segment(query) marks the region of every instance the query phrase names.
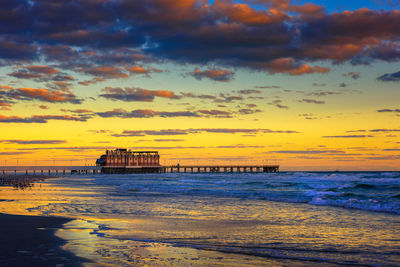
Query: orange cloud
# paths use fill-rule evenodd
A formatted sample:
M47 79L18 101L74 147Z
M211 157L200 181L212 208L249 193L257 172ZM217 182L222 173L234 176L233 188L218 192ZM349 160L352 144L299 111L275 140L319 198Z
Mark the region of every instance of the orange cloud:
M295 59L291 58L280 58L265 64L260 64L260 67L264 67L268 72L272 74L279 73L285 73L291 75L299 75L317 73L326 73L330 71L330 69L325 67L315 66L312 67L308 65L296 63Z
M29 65L24 67L30 71L30 72L37 73L41 73L50 75L59 72L57 69L50 67L52 66L44 65Z
M224 1L218 0L214 2L213 7L215 11L227 17L232 21L238 22L246 24L254 24L252 25L262 24L279 23L283 21L289 17L286 13L281 11L277 9L269 9L268 12L264 10L260 11L252 8L246 4L233 4L229 1Z
M155 68L144 68L140 66L126 66L124 67L129 73L134 74L143 74L147 76L149 76L149 73L153 73L158 72L156 73L162 72L162 70Z
M233 79L234 72L224 69L210 69L201 71L200 69L196 67L194 71L190 73L188 73L197 79L200 80L204 78L208 78L215 81L222 81L224 82L229 81Z
M127 78L130 76L129 75L123 72L122 68L110 66L96 66L98 67L88 68L83 68L79 69L79 71L92 75L106 79L121 78Z

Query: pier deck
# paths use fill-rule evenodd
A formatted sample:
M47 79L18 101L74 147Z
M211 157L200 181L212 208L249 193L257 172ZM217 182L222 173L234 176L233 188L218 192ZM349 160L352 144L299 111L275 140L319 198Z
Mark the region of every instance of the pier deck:
M0 174L21 174L56 175L79 174L117 174L140 173L272 173L279 172L279 165L180 165L182 166L174 165L170 165L166 166L102 166L104 167L96 166L14 166L0 167Z
M243 173L262 173L279 172L279 165L180 165L182 166L174 165L169 166L147 166L135 167L113 166L104 166L102 169L102 173Z

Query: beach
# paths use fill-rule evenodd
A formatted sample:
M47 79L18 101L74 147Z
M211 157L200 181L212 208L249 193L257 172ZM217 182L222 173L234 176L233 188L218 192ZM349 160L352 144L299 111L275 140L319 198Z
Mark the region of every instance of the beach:
M7 213L40 216L46 217L31 217L55 220L55 225L39 227L51 229L48 233L55 232L58 242L51 243L54 250L61 244L62 251L79 258L65 258L72 263L88 266L263 266L341 266L345 265L370 266L394 266L400 264L400 224L398 195L399 173L394 172L378 173L367 172L343 173L307 173L294 172L274 174L148 174L116 175L79 175L54 178L35 183L32 187L22 190L7 186L0 187L0 213ZM25 215L21 220L29 224L29 218ZM35 232L33 225L28 235Z
M61 226L71 219L55 217L31 216L0 214L0 234L1 238L0 257L0 266L56 266L58 263L66 266L80 266L88 260L78 257L71 253L60 248L66 241L54 235L55 231L63 227Z

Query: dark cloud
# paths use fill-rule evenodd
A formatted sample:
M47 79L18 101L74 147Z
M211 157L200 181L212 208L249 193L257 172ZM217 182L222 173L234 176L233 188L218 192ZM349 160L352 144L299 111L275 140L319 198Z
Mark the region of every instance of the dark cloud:
M278 86L254 86L254 88L263 89L278 89L282 87Z
M249 145L243 145L239 144L238 145L234 145L218 146L214 147L217 148L235 148L233 149L242 148L264 148L264 146L260 146L254 145L255 146Z
M82 99L78 99L73 93L66 90L63 91L46 89L42 88L10 88L3 90L0 86L0 96L15 100L21 100L30 101L35 100L54 103L55 102L61 103L65 103L80 104L82 101Z
M151 141L160 142L181 142L186 140L183 139L154 139Z
M69 109L60 109L60 111L65 112L69 112L77 114L89 114L93 112L93 111L86 109L77 109L73 110Z
M244 90L239 90L238 93L241 94L247 94L245 95L252 94L260 94L261 92L260 90L248 89L242 89Z
M314 87L322 87L327 85L324 83L317 83L315 82L311 85Z
M273 105L278 108L283 109L288 109L289 107L285 105L282 104L282 100L281 100L277 99L279 100L274 100L271 102L267 104L272 105Z
M177 1L162 1L158 0L138 1L95 1L91 0L73 1L2 1L0 13L0 28L2 35L0 42L0 56L3 60L14 61L41 59L66 63L84 63L94 65L83 68L83 72L103 78L123 78L129 75L120 69L100 70L98 66L111 66L115 64L134 64L138 61L153 60L170 60L177 62L198 64L217 63L222 66L233 67L243 67L266 71L270 73L285 73L291 75L328 72L328 68L309 64L307 62L328 61L336 63L348 61L354 64L368 64L374 60L395 61L400 58L400 50L398 44L400 17L397 11L371 10L365 8L353 11L326 13L323 7L312 3L293 4L289 1L215 1L211 4L205 0Z
M325 104L325 101L321 101L312 99L301 99L303 100L299 100L299 102L304 103L320 104Z
M349 72L342 75L346 77L351 77L352 79L356 79L360 78L360 73L358 72Z
M88 74L105 79L110 79L127 78L130 76L124 72L122 68L111 66L95 66L97 67L93 67L81 68L77 70L79 71Z
M72 116L64 115L32 115L31 117L27 117L11 116L0 115L0 123L46 123L50 120L55 120L74 121L78 121L82 122L87 120L87 118L83 117Z
M60 82L74 81L73 76L60 72L55 68L51 66L47 65L27 65L7 75L13 77L20 79L30 79L34 80L38 82L45 82L49 81Z
M227 111L217 110L198 110L197 112L205 116L219 117L222 118L230 118L232 117L232 113Z
M99 77L95 77L90 80L88 80L77 82L81 85L88 86L92 84L95 84L99 82L103 82L106 80L104 79Z
M160 111L156 111L149 109L141 109L133 110L129 112L125 110L121 109L115 109L113 110L104 112L100 112L94 113L94 114L104 118L118 117L121 118L141 118L162 117L166 118L171 117L200 117L199 113L188 111L178 111L174 112Z
M0 140L1 143L12 144L25 144L23 145L30 144L59 144L68 142L65 140Z
M371 135L338 135L334 136L321 136L324 138L363 138L374 137Z
M202 70L202 72L199 68L195 68L195 71L188 73L192 76L199 80L203 80L201 79L206 78L216 81L227 82L233 79L234 73L234 72L224 69L214 69Z
M386 128L383 128L379 129L363 130L350 130L345 132L352 133L359 132L361 133L362 131L362 133L366 132L379 133L385 133L396 132L400 132L400 129L392 129Z
M217 96L203 94L199 95L192 93L185 93L181 92L182 97L194 98L205 99L217 99Z
M137 101L152 102L156 96L157 97L171 99L180 99L180 96L176 95L174 92L166 90L149 90L140 88L132 87L130 88L128 87L124 89L117 87L107 87L103 89L104 94L100 94L100 98L101 97L113 100L120 100L129 102L133 101Z
M381 110L377 110L377 112L384 113L388 112L389 113L400 113L400 109L379 109Z
M251 114L262 112L263 111L259 109L255 109L243 108L244 109L239 109L238 112L240 114L246 115Z
M167 135L165 136L174 135L183 135L203 133L210 133L233 134L239 133L243 134L272 133L277 133L290 134L299 133L298 131L288 130L282 130L260 129L247 129L215 128L191 128L189 129L173 129L151 130L136 130L132 131L128 130L123 131L121 134L113 134L112 136L120 137L137 136L142 136L151 135L149 136L158 135Z
M269 151L269 153L290 154L345 154L345 152L341 150L317 150L312 149L308 150L283 150L273 151Z
M387 73L383 75L378 77L377 80L384 82L399 82L400 80L400 70L399 72L391 73Z

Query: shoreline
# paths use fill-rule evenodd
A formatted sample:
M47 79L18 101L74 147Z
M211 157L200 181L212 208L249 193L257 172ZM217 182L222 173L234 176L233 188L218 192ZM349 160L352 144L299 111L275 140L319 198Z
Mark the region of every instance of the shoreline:
M59 217L33 216L25 215L15 215L0 213L0 234L1 238L0 253L0 266L26 266L27 263L32 266L55 266L59 264L70 266L82 266L83 263L91 261L77 256L70 252L64 250L60 247L67 242L54 234L59 229L63 228L64 224L72 220L67 218Z
M62 229L64 224L74 219L60 217L25 215L16 215L5 213L0 213L0 266L26 266L26 264L34 266L55 266L59 264L70 266L82 266L83 263L91 261L77 256L72 253L62 249L61 246L67 243L67 241L56 236L55 233L58 229ZM40 182L51 178L55 178L58 176L30 175L0 175L0 186L11 186L18 190L22 190L34 186L34 182Z

